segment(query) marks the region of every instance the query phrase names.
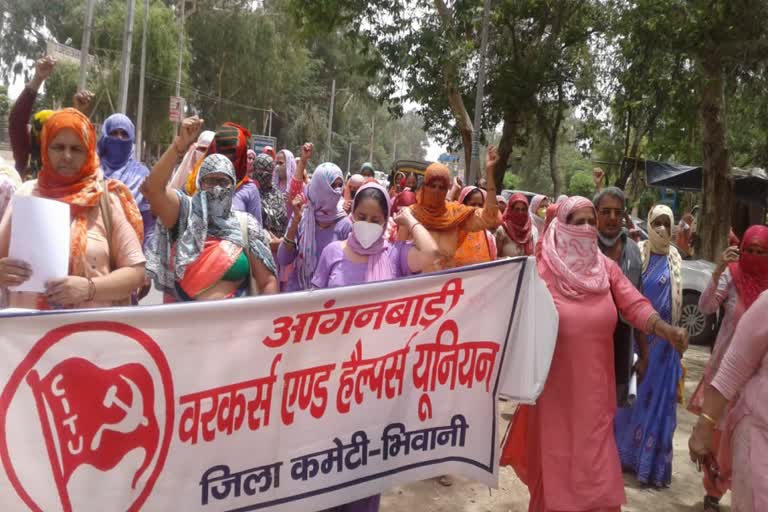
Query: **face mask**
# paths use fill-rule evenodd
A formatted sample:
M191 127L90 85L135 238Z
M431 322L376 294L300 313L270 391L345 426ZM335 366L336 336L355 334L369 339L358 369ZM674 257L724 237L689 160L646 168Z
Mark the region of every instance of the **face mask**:
M381 238L383 234L384 226L374 223L362 221L355 221L352 226L354 234L357 240L364 249L368 249Z
M334 192L341 195L343 186L337 186L339 187L333 187Z
M537 210L537 216L543 219L547 218L546 217L546 212L547 208L546 207L542 207Z
M208 215L209 222L211 219L226 218L231 214L232 199L232 187L226 187L216 186L211 190L205 191Z
M529 216L527 212L512 212L508 215L513 225L521 226L525 225L528 221Z
M272 175L270 171L262 169L256 169L253 174L253 177L257 182L259 186L260 190L264 191L268 190L272 188Z
M602 245L608 247L614 247L620 238L622 234L620 231L615 237L611 238L606 237L599 233L598 234L599 239Z
M596 228L588 224L580 225L572 225L564 224L559 226L559 228L556 239L556 249L558 254L563 261L573 272L578 273L593 266L596 258L598 258L598 246L597 241L598 233Z
M665 226L659 226L654 228L654 231L661 237L668 240L669 236L667 230Z
M283 163L282 165L278 165L276 166L277 174L279 178L284 179L286 178L286 167Z
M110 169L116 169L124 166L130 157L133 147L133 142L112 137L108 137L104 145L104 149L100 158Z

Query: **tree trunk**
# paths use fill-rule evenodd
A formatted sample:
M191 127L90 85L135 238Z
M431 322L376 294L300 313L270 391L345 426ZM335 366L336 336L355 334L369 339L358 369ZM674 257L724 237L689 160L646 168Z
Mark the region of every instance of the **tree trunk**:
M704 72L704 81L702 95L703 186L702 195L702 211L697 226L699 241L698 255L706 260L715 261L727 246L728 236L731 223L731 208L733 197L733 182L731 178L728 150L726 144L726 130L724 106L724 76L722 63L718 57L710 53L702 57L701 62Z
M498 149L499 159L494 170L494 179L497 191L501 191L503 187L503 183L504 175L506 171L509 158L513 152L514 142L518 127L518 122L516 114L508 112L504 116L504 122L502 130L502 134L498 144Z
M630 176L633 176L633 192L637 192L639 184L637 182L640 178L636 161L639 155L640 137L639 132L636 128L632 145L627 154L628 158L623 160L622 162L620 175L616 181L615 186L619 188L627 193L626 187Z
M553 197L556 198L562 193L562 178L557 167L557 135L548 138L549 152L549 161L550 173L553 183Z

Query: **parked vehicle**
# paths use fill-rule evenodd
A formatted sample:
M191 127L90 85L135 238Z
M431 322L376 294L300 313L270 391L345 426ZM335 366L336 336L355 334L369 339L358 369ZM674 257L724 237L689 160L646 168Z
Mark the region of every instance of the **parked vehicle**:
M680 326L688 330L690 338L690 343L698 345L711 345L717 336L720 314L706 315L700 311L698 305L700 296L708 285L716 265L709 261L698 259L684 259L681 267L683 287L683 304L680 322ZM647 240L647 222L637 218L632 218L632 222L639 231L642 240Z

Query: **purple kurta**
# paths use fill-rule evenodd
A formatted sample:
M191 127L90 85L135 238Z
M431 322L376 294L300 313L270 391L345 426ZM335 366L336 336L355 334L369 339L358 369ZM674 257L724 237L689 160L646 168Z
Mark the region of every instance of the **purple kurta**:
M341 240L346 240L351 230L351 222L348 217L344 217L330 227L323 229L318 226L316 230L315 242L318 253L321 254L326 247L333 242ZM277 255L277 261L280 268L284 269L293 264L296 258L297 252L294 248L288 248L283 241L279 247ZM291 292L300 290L297 273L294 271L289 274L287 283L282 290L284 292ZM301 237L301 233L298 234L297 241Z
M252 182L248 182L237 189L233 196L232 205L232 209L235 211L241 211L249 213L261 223L262 218L261 205L261 197L257 185Z
M351 262L344 253L341 240L328 245L323 251L312 281L313 288L333 288L358 284L363 284L367 282L366 278L368 263ZM405 242L397 242L386 248L386 257L390 258L397 273L394 278L404 277L411 274L408 262L408 255L411 245Z

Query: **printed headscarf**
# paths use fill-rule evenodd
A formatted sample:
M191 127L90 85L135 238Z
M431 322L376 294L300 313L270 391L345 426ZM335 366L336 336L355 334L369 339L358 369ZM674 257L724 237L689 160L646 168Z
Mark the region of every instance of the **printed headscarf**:
M299 226L299 235L296 271L298 272L298 281L302 289L309 289L319 256L316 243L316 223L328 224L337 221L345 216L341 199L341 189L335 189L330 185L339 178L343 179L343 174L340 168L332 163L323 163L317 167L307 188L306 197L307 201L305 210Z
M199 165L207 153L208 149L216 133L207 129L199 135L196 142L191 144L186 153L182 161L171 180L171 186L176 189L181 190L185 189L188 177Z
M648 241L643 241L638 244L641 252L643 274L647 270L652 254L666 255L669 269L672 305L672 322L675 326L681 317L683 296L682 289L682 259L677 249L671 245L671 233L666 232L665 236L659 235L652 226L653 222L662 216L667 216L670 221L670 230L674 223L674 215L671 209L665 205L656 205L650 211L647 218L648 232Z
M541 257L543 262L554 275L554 284L563 295L573 299L589 294L599 294L608 292L610 285L605 258L599 250L597 229L590 225L568 225L568 217L574 212L583 208L591 208L594 212L594 207L591 201L583 197L573 196L559 206L557 216L543 235Z
M101 167L105 177L115 179L126 185L132 193L140 211L150 211L150 205L144 198L140 190L141 185L149 174L149 169L134 159L135 129L132 121L125 114L118 113L109 116L102 126L102 133L97 145L97 152L101 163ZM108 135L118 129L123 129L128 135L128 140L122 140Z
M201 163L198 174L195 194L192 198L177 190L180 201L179 221L170 231L160 223L147 251L147 260L146 269L159 290L172 294L176 294L176 282L183 279L188 266L196 261L202 252L207 239L212 238L229 241L247 250L262 262L269 271L276 275L276 269L269 245L269 237L260 225L258 221L248 214L248 244L246 248L239 219L230 206L229 211L213 213L209 206L209 195L200 189L200 185L205 177L214 173L226 175L232 185L232 193L234 193L236 178L234 167L229 158L221 154L213 154L207 156Z
M397 270L394 266L391 258L387 257L387 251L389 247L389 243L386 239L387 224L391 211L391 203L388 195L386 189L379 184L374 182L368 182L361 187L353 200L352 213L358 205L362 192L368 189L375 189L381 194L385 201L387 207L385 213L385 223L382 230L381 238L367 249L360 244L352 230L348 236L347 243L350 249L357 254L368 257L366 276L366 282L373 282L393 279L397 274Z
M540 208L543 201L547 199L547 197L543 195L535 195L531 201L529 209L530 214L532 221L533 226L537 229L539 235L542 235L544 230L544 225L545 219L544 219L538 215L538 211Z
M253 179L256 181L260 189L262 209L262 226L278 238L283 236L286 230L288 222L288 212L286 206L286 194L280 191L273 186L274 161L267 153L257 155L254 165Z
M247 129L235 123L227 122L218 128L212 141L208 148L206 156L214 154L221 154L229 158L234 167L237 181L236 189L249 182L247 158L247 153L249 142L251 135ZM188 177L186 189L190 196L195 194L197 190L196 185L199 166Z
M533 255L533 228L530 216L528 212L528 201L525 195L521 193L515 193L509 198L506 209L503 214L502 225L509 238L524 249L526 255ZM516 203L521 203L525 205L525 212L515 212L514 207Z
M440 231L447 231L459 228L473 213L477 209L455 202L449 202L445 200L445 196L427 186L435 180L441 180L445 182L446 186L450 188L451 178L449 169L444 165L437 163L432 163L427 167L423 186L417 191L417 203L411 207L414 217L429 230Z
M762 292L768 289L768 255L761 256L745 253L746 247L757 246L768 252L768 227L761 225L754 225L747 229L742 238L740 249L739 261L728 266L735 286L744 308L748 309Z
M36 174L42 167L41 148L43 127L45 123L55 112L54 110L42 110L35 113L32 117L30 125L30 167Z
M281 186L276 167L273 177L273 187L274 187L284 193L289 193L291 179L294 177L297 165L296 160L292 152L286 149L282 149L278 154L283 153L285 160L285 166L286 172L285 183Z
M98 183L99 173L99 161L96 151L96 139L94 127L85 115L72 107L54 113L44 124L41 141L42 168L37 182L37 186L41 196L69 204L72 218L70 241L70 275L85 276L88 218L92 208L98 208L102 192ZM69 129L75 133L86 150L86 159L78 173L73 176L64 176L57 173L49 159L48 148L52 140L64 129ZM139 241L143 243L143 225L137 205L129 189L117 180L110 179L105 182L108 191L118 198L128 221L136 233Z
M273 189L273 184L272 180L274 169L274 162L271 156L265 153L262 153L257 155L253 165L253 173L252 177L256 182L259 187L261 193Z
M467 186L462 188L458 198L458 202L462 204L466 204L465 202L467 199L473 192L478 191L481 193L484 203L487 195L487 193L484 189L477 187L471 186Z

